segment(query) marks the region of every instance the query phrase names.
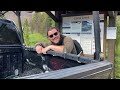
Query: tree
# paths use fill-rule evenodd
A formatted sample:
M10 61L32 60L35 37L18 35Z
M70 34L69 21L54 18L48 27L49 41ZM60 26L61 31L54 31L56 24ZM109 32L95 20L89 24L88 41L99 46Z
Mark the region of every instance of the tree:
M29 46L30 45L29 41L30 43L29 38L30 28L27 18L23 24L23 33L25 44Z
M50 17L44 12L35 12L30 23L32 32L46 33L47 29L50 27L54 27L55 25L55 24L54 20Z
M48 16L44 11L41 15L42 19L41 17L41 33L44 33L45 36L47 29L47 25L49 21L47 20L48 18Z
M41 24L41 13L36 12L33 14L32 21L30 23L31 28L32 32L40 32Z

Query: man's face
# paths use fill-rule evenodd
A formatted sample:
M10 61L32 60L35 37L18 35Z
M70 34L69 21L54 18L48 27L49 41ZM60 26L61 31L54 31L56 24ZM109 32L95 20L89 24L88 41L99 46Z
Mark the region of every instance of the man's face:
M55 29L51 29L53 30L48 31L48 37L50 41L56 44L60 41L60 33Z

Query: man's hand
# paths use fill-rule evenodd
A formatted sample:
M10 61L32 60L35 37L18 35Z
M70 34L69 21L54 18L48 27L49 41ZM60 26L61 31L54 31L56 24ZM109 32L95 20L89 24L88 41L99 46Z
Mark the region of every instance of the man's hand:
M45 54L46 54L47 51L51 49L51 45L49 46L48 46L44 48L42 48L42 53Z
M37 53L39 54L43 53L42 52L43 47L39 45L37 47L36 45L36 49L35 47Z

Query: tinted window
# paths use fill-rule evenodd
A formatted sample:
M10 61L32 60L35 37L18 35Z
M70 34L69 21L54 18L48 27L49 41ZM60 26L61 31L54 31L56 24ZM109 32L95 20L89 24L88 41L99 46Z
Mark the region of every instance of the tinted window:
M12 24L11 21L5 20L7 21L2 21L0 18L0 45L8 45L17 44L21 44L20 40L18 36L16 28L13 22Z

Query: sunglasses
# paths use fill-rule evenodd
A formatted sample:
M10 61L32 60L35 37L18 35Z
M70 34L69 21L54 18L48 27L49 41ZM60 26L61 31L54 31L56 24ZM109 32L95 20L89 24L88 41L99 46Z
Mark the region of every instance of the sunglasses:
M56 37L58 34L58 32L54 32L56 33L49 35L50 38L53 38L54 34Z

